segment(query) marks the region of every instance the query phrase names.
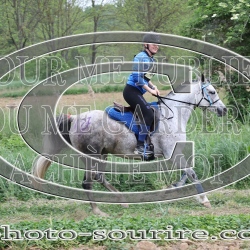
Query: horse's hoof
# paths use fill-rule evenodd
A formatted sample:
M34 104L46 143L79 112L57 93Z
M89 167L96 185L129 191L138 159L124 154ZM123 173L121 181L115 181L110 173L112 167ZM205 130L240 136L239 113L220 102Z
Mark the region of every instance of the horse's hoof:
M105 213L98 209L97 210L93 210L93 212L96 216L97 215L104 217L108 217L109 215Z
M122 207L127 208L130 206L127 204L121 204Z
M101 212L99 215L103 217L109 217L109 215L107 213Z
M98 215L104 217L109 217L109 215L108 214L101 211L96 215Z
M211 208L212 207L210 202L208 201L209 202L204 202L203 205L208 208Z

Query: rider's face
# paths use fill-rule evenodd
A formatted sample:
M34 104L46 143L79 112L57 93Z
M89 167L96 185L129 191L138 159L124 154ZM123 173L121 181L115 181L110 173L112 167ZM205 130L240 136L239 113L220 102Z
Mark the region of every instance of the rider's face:
M156 54L158 52L159 46L156 44L151 44L153 43L149 44L148 43L148 48L150 52L151 50L151 53Z

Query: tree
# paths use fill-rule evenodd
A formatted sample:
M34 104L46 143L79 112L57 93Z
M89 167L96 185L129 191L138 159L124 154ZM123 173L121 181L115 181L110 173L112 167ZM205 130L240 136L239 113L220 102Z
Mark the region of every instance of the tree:
M107 16L113 16L112 13L107 12L108 8L110 7L108 3L104 4L104 0L97 1L95 0L91 0L92 5L90 10L89 11L91 20L92 18L93 26L93 31L94 33L98 31L98 27L100 26L100 21L104 19ZM94 64L97 52L97 48L101 45L97 46L95 43L95 35L94 38L91 50L92 52L91 59L91 63Z
M0 7L2 10L1 20L4 24L2 27L5 43L9 44L12 51L14 47L14 49L18 50L26 47L30 40L34 34L34 31L42 17L42 13L45 6L49 0L2 0L0 3ZM23 79L24 77L24 68L25 67L21 66L20 74L20 78Z
M87 1L73 0L69 1L65 0L51 0L47 5L44 10L42 14L42 19L38 27L40 32L36 32L40 35L40 40L49 40L54 39L59 37L68 36L74 34L78 28L81 23L87 18L82 8L84 7ZM68 50L60 52L62 56L66 61L68 58ZM54 50L56 45L51 42L50 44L51 48L50 49ZM81 1L81 6L79 5Z
M185 35L200 39L225 47L245 56L250 54L250 4L248 0L228 0L224 2L220 0L213 0L209 1L203 0L198 0L194 1L190 1L190 7L195 9L193 17L186 30L185 31ZM234 83L234 86L226 85L228 104L231 105L236 105L239 114L238 119L245 122L246 112L249 116L250 104L249 102L250 98L249 83L247 84L245 80L237 74L230 71L230 74L226 74L227 78L223 80L227 83ZM218 64L218 68L222 66ZM228 71L227 67L224 71Z
M24 48L33 35L34 31L42 17L42 13L45 6L49 0L3 0L0 5L1 9L5 11L2 12L2 21L6 24L2 27L4 28L5 37L11 44L17 50Z
M119 16L121 21L127 25L130 30L147 31L153 31L169 33L173 32L178 24L182 18L184 14L187 14L185 4L182 0L153 0L155 1L147 0L136 0L138 1L130 0L117 0L116 5L118 9L120 14Z
M96 2L95 0L91 0L92 4L92 8L91 10L93 21L93 32L97 32L98 27L98 23L100 18L102 14L103 4L103 0L101 2L98 6L96 6ZM97 47L95 43L95 36L94 39L92 47L92 50L91 63L94 64L96 56L97 51Z
M248 55L250 51L250 18L250 5L249 1L245 0L228 0L222 3L221 0L213 0L209 1L203 0L197 0L195 2L190 0L190 8L195 9L191 21L186 29L184 33L187 35L220 45L234 50L234 51Z
M86 18L83 13L83 4L79 7L79 0L73 0L69 1L65 0L50 0L43 12L42 17L43 17L39 27L41 31L43 40L47 40L56 38L73 34L78 27ZM83 3L87 2L86 1L80 1Z

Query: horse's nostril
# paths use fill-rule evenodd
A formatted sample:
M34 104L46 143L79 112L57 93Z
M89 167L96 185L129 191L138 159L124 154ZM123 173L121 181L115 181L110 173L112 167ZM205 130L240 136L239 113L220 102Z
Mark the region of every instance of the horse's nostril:
M218 110L218 116L222 116L226 115L227 111L227 108L225 107L218 107L217 112Z

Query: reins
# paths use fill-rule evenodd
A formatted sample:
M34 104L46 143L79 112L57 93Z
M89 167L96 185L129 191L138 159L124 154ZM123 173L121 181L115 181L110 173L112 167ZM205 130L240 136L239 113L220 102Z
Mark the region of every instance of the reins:
M209 83L201 83L203 84L201 88L202 92L202 97L198 103L194 103L178 100L170 98L157 95L152 95L158 98L158 102L159 104L162 103L171 111L173 115L170 117L163 117L168 120L173 118L174 117L174 113L173 110L162 100L164 99L186 104L195 106L195 108L200 106L200 102L201 104L202 100L206 100L210 105L211 106L220 100L219 98L216 100L212 102L212 101L208 93L206 88L212 83L207 82ZM204 95L205 93L206 97Z

